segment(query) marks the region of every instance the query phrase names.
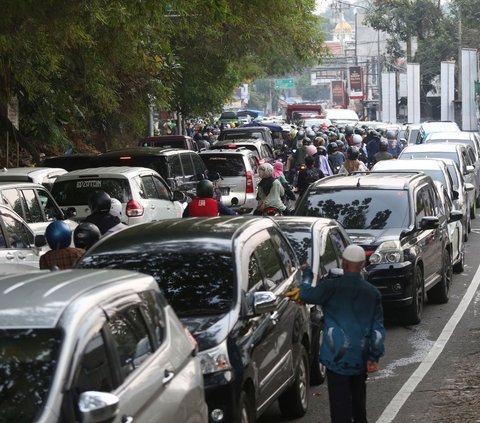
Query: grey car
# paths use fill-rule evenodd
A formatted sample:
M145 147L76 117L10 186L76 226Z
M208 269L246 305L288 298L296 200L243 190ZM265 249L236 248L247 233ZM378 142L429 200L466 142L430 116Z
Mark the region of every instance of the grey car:
M169 423L174 422L207 423L207 411L204 399L202 375L195 342L182 325L159 291L157 283L152 277L134 272L111 270L76 270L53 272L34 272L27 275L11 275L0 279L0 422L148 422Z

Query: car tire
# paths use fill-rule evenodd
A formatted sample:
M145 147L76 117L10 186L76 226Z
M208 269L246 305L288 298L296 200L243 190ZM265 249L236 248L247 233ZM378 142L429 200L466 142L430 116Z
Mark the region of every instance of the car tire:
M308 408L309 398L309 358L305 347L301 345L300 350L300 354L297 367L295 373L295 378L293 383L285 392L281 394L278 401L280 410L283 415L290 418L299 418L304 416Z
M429 302L439 304L447 303L449 300L449 293L453 275L453 268L452 268L450 252L447 250L445 250L443 260L442 273L442 277L440 281L427 292L427 295Z
M424 298L424 283L422 269L418 266L416 266L413 279L412 287L413 291L412 296L412 303L408 306L403 314L402 321L407 325L415 325L420 323L422 315L423 310Z
M460 261L459 261L453 265L453 272L458 273L462 273L464 270L464 253L461 253L461 257Z
M318 325L314 325L312 329L312 343L311 354L310 377L310 385L318 385L322 384L325 380L326 376L326 367L319 361L319 357L323 338L323 321Z
M245 390L242 390L239 401L239 414L238 419L234 419L239 423L254 423L256 419L255 413L250 396L248 394Z

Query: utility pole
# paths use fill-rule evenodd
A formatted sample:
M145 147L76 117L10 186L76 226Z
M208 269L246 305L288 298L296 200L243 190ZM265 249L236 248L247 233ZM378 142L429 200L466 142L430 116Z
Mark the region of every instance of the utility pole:
M462 95L462 21L461 8L459 5L458 14L459 12L458 19L458 35L459 39L458 44L458 85L457 83L458 89L458 95L457 99L461 101Z
M380 33L381 32L377 31L377 62L378 60L377 67L377 80L379 96L379 107L377 111L377 115L379 111L380 112L379 116L378 116L377 116L378 120L382 120L382 86L381 77L382 67L380 49Z

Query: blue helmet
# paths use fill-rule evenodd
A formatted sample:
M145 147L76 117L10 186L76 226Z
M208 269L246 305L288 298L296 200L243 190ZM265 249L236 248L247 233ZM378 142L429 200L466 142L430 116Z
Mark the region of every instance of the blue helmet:
M69 247L71 243L72 234L71 230L65 222L57 220L49 224L45 232L45 236L49 246L53 250L57 250Z

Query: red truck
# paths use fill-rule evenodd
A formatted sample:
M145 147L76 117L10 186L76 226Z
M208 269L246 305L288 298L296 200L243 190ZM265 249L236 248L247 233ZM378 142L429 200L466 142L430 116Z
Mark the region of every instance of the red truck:
M323 109L321 105L317 103L311 103L309 104L303 103L299 104L292 104L287 106L286 115L286 119L287 123L293 123L298 120L302 118L302 115L307 114L307 115L312 114L319 116L323 115Z

